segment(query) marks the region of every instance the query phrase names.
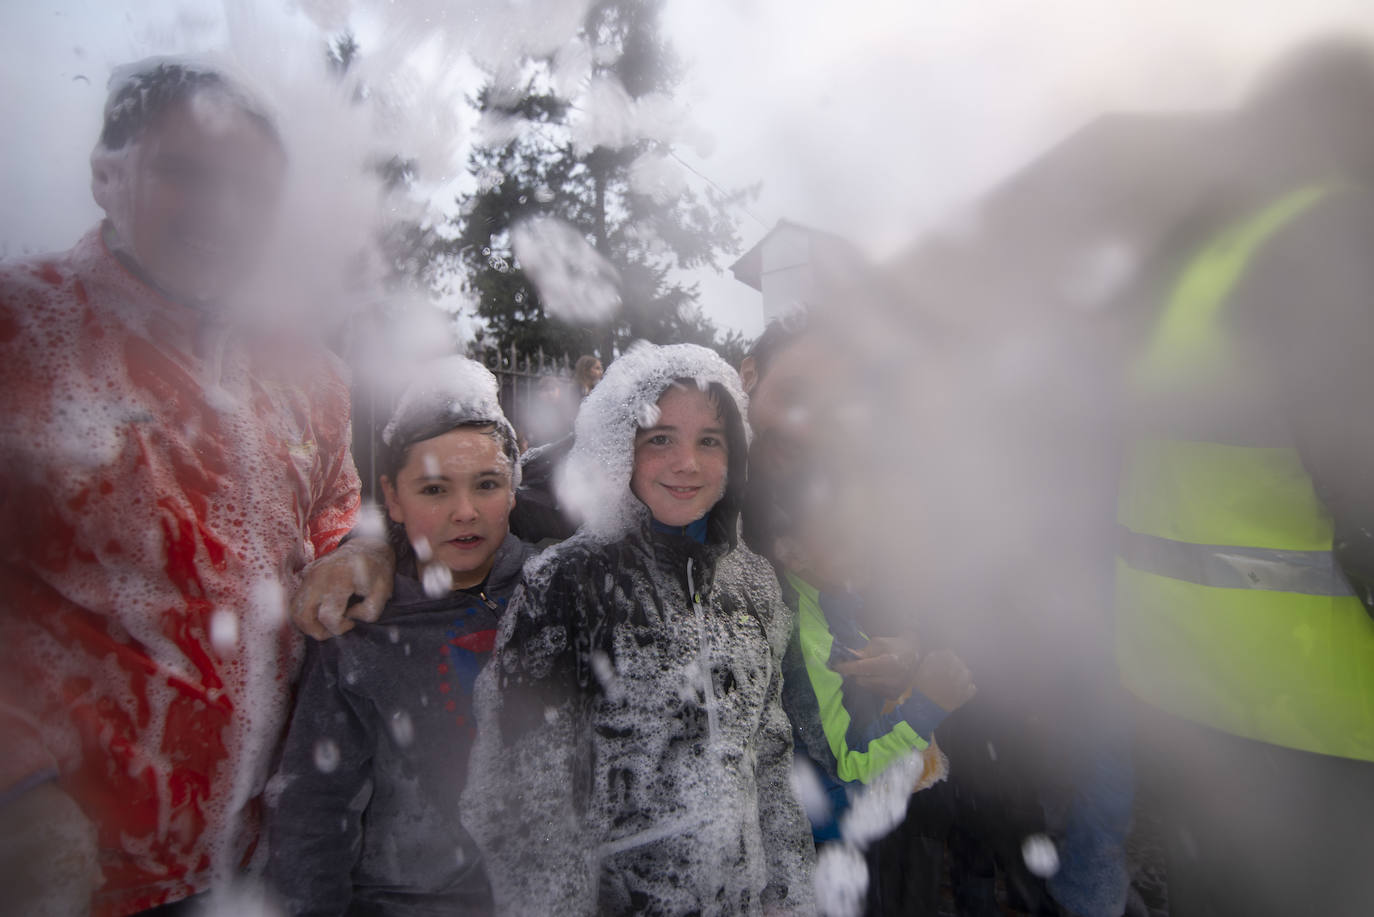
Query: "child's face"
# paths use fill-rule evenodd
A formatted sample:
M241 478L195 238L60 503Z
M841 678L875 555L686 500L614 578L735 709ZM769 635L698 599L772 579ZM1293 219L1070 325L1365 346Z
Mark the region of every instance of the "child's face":
M724 494L727 479L728 449L723 419L704 391L674 385L657 401L660 415L656 426L639 430L635 439L635 453L631 489L635 496L648 507L654 518L665 525L685 526L705 516Z
M803 576L812 585L830 590L865 587L871 578L871 558L876 554L874 520L883 518L883 508L875 499L871 482L853 471L846 456L830 456L835 462L812 467L811 473L799 483L794 483L795 492L788 506L790 524L787 531L779 535L775 548L778 558L787 569Z
M748 419L754 435L750 458L754 466L776 474L786 471L804 454L814 437L817 414L828 396L833 397L835 387L831 380L843 377L844 367L836 367L819 334L810 331L776 354L761 378L752 371L752 363L746 363L742 370L749 396Z
M384 476L381 481L390 518L403 526L412 545L427 543L435 561L444 564L453 572L455 589L480 585L490 570L494 556L508 531L508 517L515 500L510 465L496 437L477 429L460 428L410 446L406 462L392 482Z

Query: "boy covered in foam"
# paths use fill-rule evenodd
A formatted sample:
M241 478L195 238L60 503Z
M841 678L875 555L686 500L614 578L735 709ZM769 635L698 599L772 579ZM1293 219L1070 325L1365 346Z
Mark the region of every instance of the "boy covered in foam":
M277 782L278 795L271 823L271 879L295 915L451 915L489 913L491 897L477 850L458 818L458 803L474 729L471 706L472 685L492 646L500 613L531 550L507 531L518 475L515 433L498 404L495 377L477 363L456 357L438 361L407 391L385 431L381 476L397 561L392 597L376 623L360 622L342 636L310 646Z
M791 730L781 706L781 662L792 624L771 568L739 542L737 520L747 446L743 396L737 374L712 352L693 345L641 346L617 360L585 401L576 424L576 444L561 475L561 498L586 519L578 534L529 565L502 623L493 659L477 683L479 732L464 798L464 819L488 858L497 909L507 913L809 913L812 909L812 845L807 820L790 789Z

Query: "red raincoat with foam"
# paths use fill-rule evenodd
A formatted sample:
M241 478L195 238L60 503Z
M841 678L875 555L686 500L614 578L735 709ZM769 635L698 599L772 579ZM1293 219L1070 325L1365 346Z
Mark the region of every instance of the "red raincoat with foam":
M348 389L333 358L288 336L229 327L215 314L170 303L126 270L94 231L67 254L0 267L0 699L0 792L18 792L52 774L98 826L105 883L95 898L95 914L118 916L189 895L248 863L256 847L259 796L284 719L302 642L286 619L285 601L300 568L333 547L356 520L360 487L351 458Z

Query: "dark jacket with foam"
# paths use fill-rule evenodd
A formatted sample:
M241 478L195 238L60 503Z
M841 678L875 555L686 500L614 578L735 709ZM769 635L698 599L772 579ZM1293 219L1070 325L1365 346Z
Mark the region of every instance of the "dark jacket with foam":
M310 645L276 783L276 798L271 820L269 878L296 915L452 915L490 912L490 894L478 851L459 819L458 807L474 732L471 688L494 642L500 614L531 551L527 545L508 534L483 588L430 598L413 575L397 572L393 597L376 624L359 623L345 636Z
M787 913L810 913L813 851L807 821L790 788L792 744L781 702L782 660L792 624L770 565L739 543L736 532L745 443L738 379L717 357L697 366L695 347L634 351L617 361L584 404L569 469L605 486L586 503L593 513L580 533L530 564L506 614L492 661L478 681L479 736L464 802L464 820L488 857L498 911L515 914L752 914L772 905ZM705 542L654 530L648 512L628 491L636 417L681 376L720 383L734 402L727 414L730 472L726 496L712 509Z

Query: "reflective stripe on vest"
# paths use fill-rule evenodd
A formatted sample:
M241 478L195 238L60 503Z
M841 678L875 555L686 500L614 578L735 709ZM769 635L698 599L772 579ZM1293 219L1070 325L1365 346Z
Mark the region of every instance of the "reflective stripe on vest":
M1293 748L1374 761L1374 622L1353 594L1332 553L1333 526L1282 420L1264 389L1263 368L1247 360L1226 325L1225 307L1253 256L1269 238L1339 187L1329 185L1306 188L1287 196L1220 235L1186 267L1170 297L1150 345L1132 371L1138 429L1126 453L1118 502L1117 655L1123 683L1140 698L1173 714L1231 733Z
M1200 545L1136 533L1120 528L1117 553L1127 564L1138 570L1200 585L1237 589L1261 589L1319 596L1353 596L1353 592L1330 551L1288 551L1242 546Z
M913 750L924 750L929 744L904 721L899 721L890 732L869 742L864 750L850 748L846 739L851 717L843 702L843 677L828 666L834 640L820 606L818 590L793 573L786 573L787 579L798 595L797 624L799 640L809 680L817 701L822 728L836 763L836 775L844 782L858 781L866 784L882 773L889 764Z

